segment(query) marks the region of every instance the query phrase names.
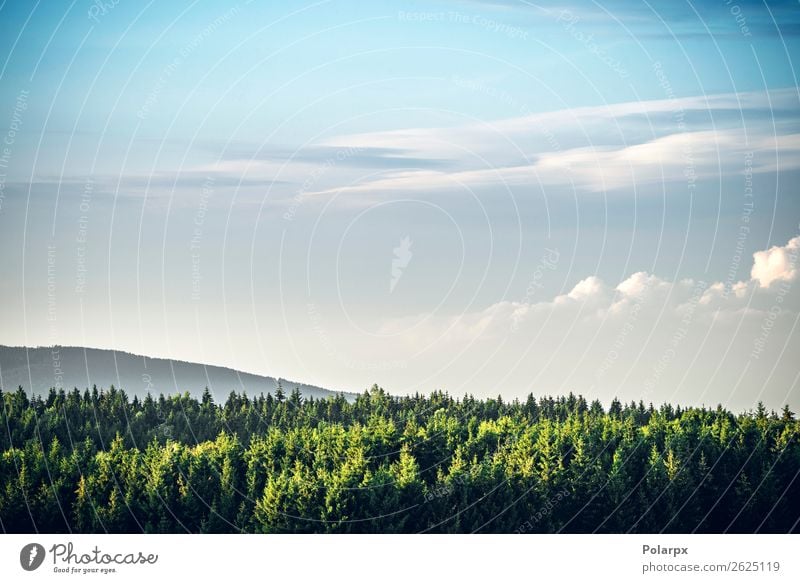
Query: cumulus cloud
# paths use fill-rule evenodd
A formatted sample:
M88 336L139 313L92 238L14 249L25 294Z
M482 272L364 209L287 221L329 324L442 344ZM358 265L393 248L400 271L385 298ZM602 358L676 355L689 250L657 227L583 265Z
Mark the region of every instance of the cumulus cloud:
M640 295L654 284L658 284L663 283L658 278L645 272L636 272L617 286L616 289L625 296L632 297L636 297Z
M773 296L766 292L772 283L780 281L793 281L798 278L797 257L800 250L800 237L795 237L785 245L754 253L751 279L734 283L728 286L722 282L706 282L687 279L671 282L644 271L634 273L612 289L598 276L591 276L579 281L568 294L558 296L551 302L544 301L534 304L514 303L514 316L518 324L527 316L570 302L585 304L592 302L595 308L599 302L601 309L592 313L601 319L624 313L634 305L652 304L660 306L661 312L667 305L667 312L678 314L684 311L690 305L706 306L716 311L740 312L745 309L748 314L765 314ZM489 307L489 311L497 315L497 307L510 304L502 302Z
M607 288L600 278L595 276L591 276L577 283L572 290L566 295L570 298L577 301L581 301L591 298L597 297L603 294Z
M797 258L800 247L800 237L795 237L784 246L774 246L767 250L757 252L753 255L754 263L751 272L752 279L757 280L761 288L767 288L775 282L790 281L796 279L798 273L797 266Z
M753 254L754 278L732 284L694 279L669 281L647 272L635 272L614 286L594 275L581 279L567 293L536 301L502 301L457 315L426 314L413 318L385 319L381 332L395 335L351 350L360 354L390 352L409 366L396 374L404 390L434 384L457 393L478 388L529 387L536 392L562 393L571 389L590 395L614 395L627 399L712 404L720 403L737 408L752 407L759 398L785 399L797 370L791 357L800 347L800 339L792 332L800 311L800 296L792 286L780 288L763 283L796 278L788 256L800 246L800 236L783 245Z
M533 302L504 300L490 305L483 309L443 318L432 314L384 320L381 333L401 334L404 330L414 332L404 335L410 344L433 344L442 339L449 343L474 341L479 338L502 337L512 330L536 329L547 322L559 321L566 322L579 317L594 327L603 326L633 313L636 318L651 317L669 324L689 311L695 316L720 317L725 314L743 314L757 317L766 315L776 296L767 289L773 281L788 281L798 277L794 262L800 243L800 237L795 237L783 246L777 246L753 254L752 279L727 286L722 282L706 282L701 280L687 279L671 282L644 271L634 273L613 287L594 274L577 282L570 291L547 300ZM791 309L792 302L780 300L785 309Z

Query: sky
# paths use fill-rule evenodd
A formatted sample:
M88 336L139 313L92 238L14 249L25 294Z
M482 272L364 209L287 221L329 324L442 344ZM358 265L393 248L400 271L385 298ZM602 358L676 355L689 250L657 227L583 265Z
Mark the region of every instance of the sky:
M347 391L361 391L375 383L398 395L444 389L455 395L518 397L575 392L590 398L752 409L760 399L773 408L799 404L797 253L800 248L800 98L796 73L800 12L796 1L632 2L612 1L285 2L36 2L4 0L0 10L0 345L83 345L220 365Z

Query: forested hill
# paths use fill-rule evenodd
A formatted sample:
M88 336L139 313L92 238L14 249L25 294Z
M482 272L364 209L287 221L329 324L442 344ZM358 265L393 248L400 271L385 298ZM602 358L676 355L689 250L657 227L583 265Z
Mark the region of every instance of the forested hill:
M234 393L223 403L215 403L209 391L197 400L188 395L130 400L121 390L53 392L31 398L22 390L1 393L0 524L4 532L317 532L402 533L539 532L797 532L800 515L800 424L788 407L776 414L761 407L738 415L725 410L612 404L609 410L576 396L517 401L456 399L442 393L395 399L376 387L351 402L340 396L322 400L304 397L297 391L249 397Z
M274 391L279 379L287 392L297 386L306 396L325 397L337 392L302 383L242 372L228 368L189 362L150 357L112 350L60 346L31 348L0 346L0 387L7 391L21 386L34 393L46 394L51 387L70 389L113 386L125 390L128 395L143 397L147 392L168 394L188 391L199 398L204 387L209 387L214 394L227 395L231 390L256 394ZM354 394L346 393L345 397L354 398Z

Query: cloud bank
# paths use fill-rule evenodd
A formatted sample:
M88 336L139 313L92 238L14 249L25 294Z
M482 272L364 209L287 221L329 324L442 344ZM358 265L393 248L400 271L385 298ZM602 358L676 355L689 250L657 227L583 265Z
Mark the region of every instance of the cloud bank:
M572 390L593 395L617 395L625 400L664 401L692 404L726 405L741 409L752 408L759 399L783 403L795 388L794 355L800 347L794 331L800 311L797 262L800 236L784 244L753 254L752 277L732 284L694 279L668 280L647 272L635 272L614 286L593 275L583 278L565 292L543 301L499 301L479 310L453 315L430 313L381 320L368 343L359 335L337 337L337 354L357 354L366 362L377 362L387 354L403 366L392 370L396 391L425 390L437 385L459 395L480 385L488 388L525 387L536 393L561 393ZM320 366L342 366L335 359Z

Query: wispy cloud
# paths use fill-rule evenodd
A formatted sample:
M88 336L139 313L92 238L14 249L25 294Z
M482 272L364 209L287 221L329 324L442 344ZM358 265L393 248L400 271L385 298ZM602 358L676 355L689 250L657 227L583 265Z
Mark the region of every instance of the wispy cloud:
M797 35L800 18L795 0L773 0L768 5L762 0L738 0L734 2L694 2L689 5L681 3L641 3L622 0L607 0L601 4L589 1L576 0L566 3L547 0L534 2L522 0L469 0L468 4L504 11L510 19L516 19L534 27L539 23L530 15L554 17L566 12L593 28L593 32L601 34L613 31L619 34L620 24L636 29L636 37L650 37L657 36L670 39L705 38L741 35L745 32L750 36L768 37Z
M93 177L99 187L127 196L159 196L193 192L211 178L216 188L246 199L254 192L257 199L273 202L290 199L345 195L336 204L363 204L382 197L413 194L511 188L546 189L548 194L632 193L640 185L686 182L689 172L694 181L742 172L744 158L752 153L753 173L776 173L800 168L800 105L796 89L762 91L631 102L565 109L485 122L474 122L453 126L411 128L333 136L301 147L283 148L272 144L234 143L212 150L216 161L175 170L163 168L145 173ZM87 178L79 177L45 177L40 180L66 186L72 182L83 184Z
M687 165L695 179L714 177L725 171L738 171L747 152L756 152L753 172L776 172L800 168L800 135L798 131L798 94L793 88L779 91L715 95L634 102L568 109L484 123L474 123L457 127L417 128L339 136L325 141L325 147L400 151L407 159L437 160L436 167L394 169L390 167L366 180L344 182L327 189L315 189L307 194L341 194L453 189L519 185L557 186L589 192L629 189L641 183L686 181Z

